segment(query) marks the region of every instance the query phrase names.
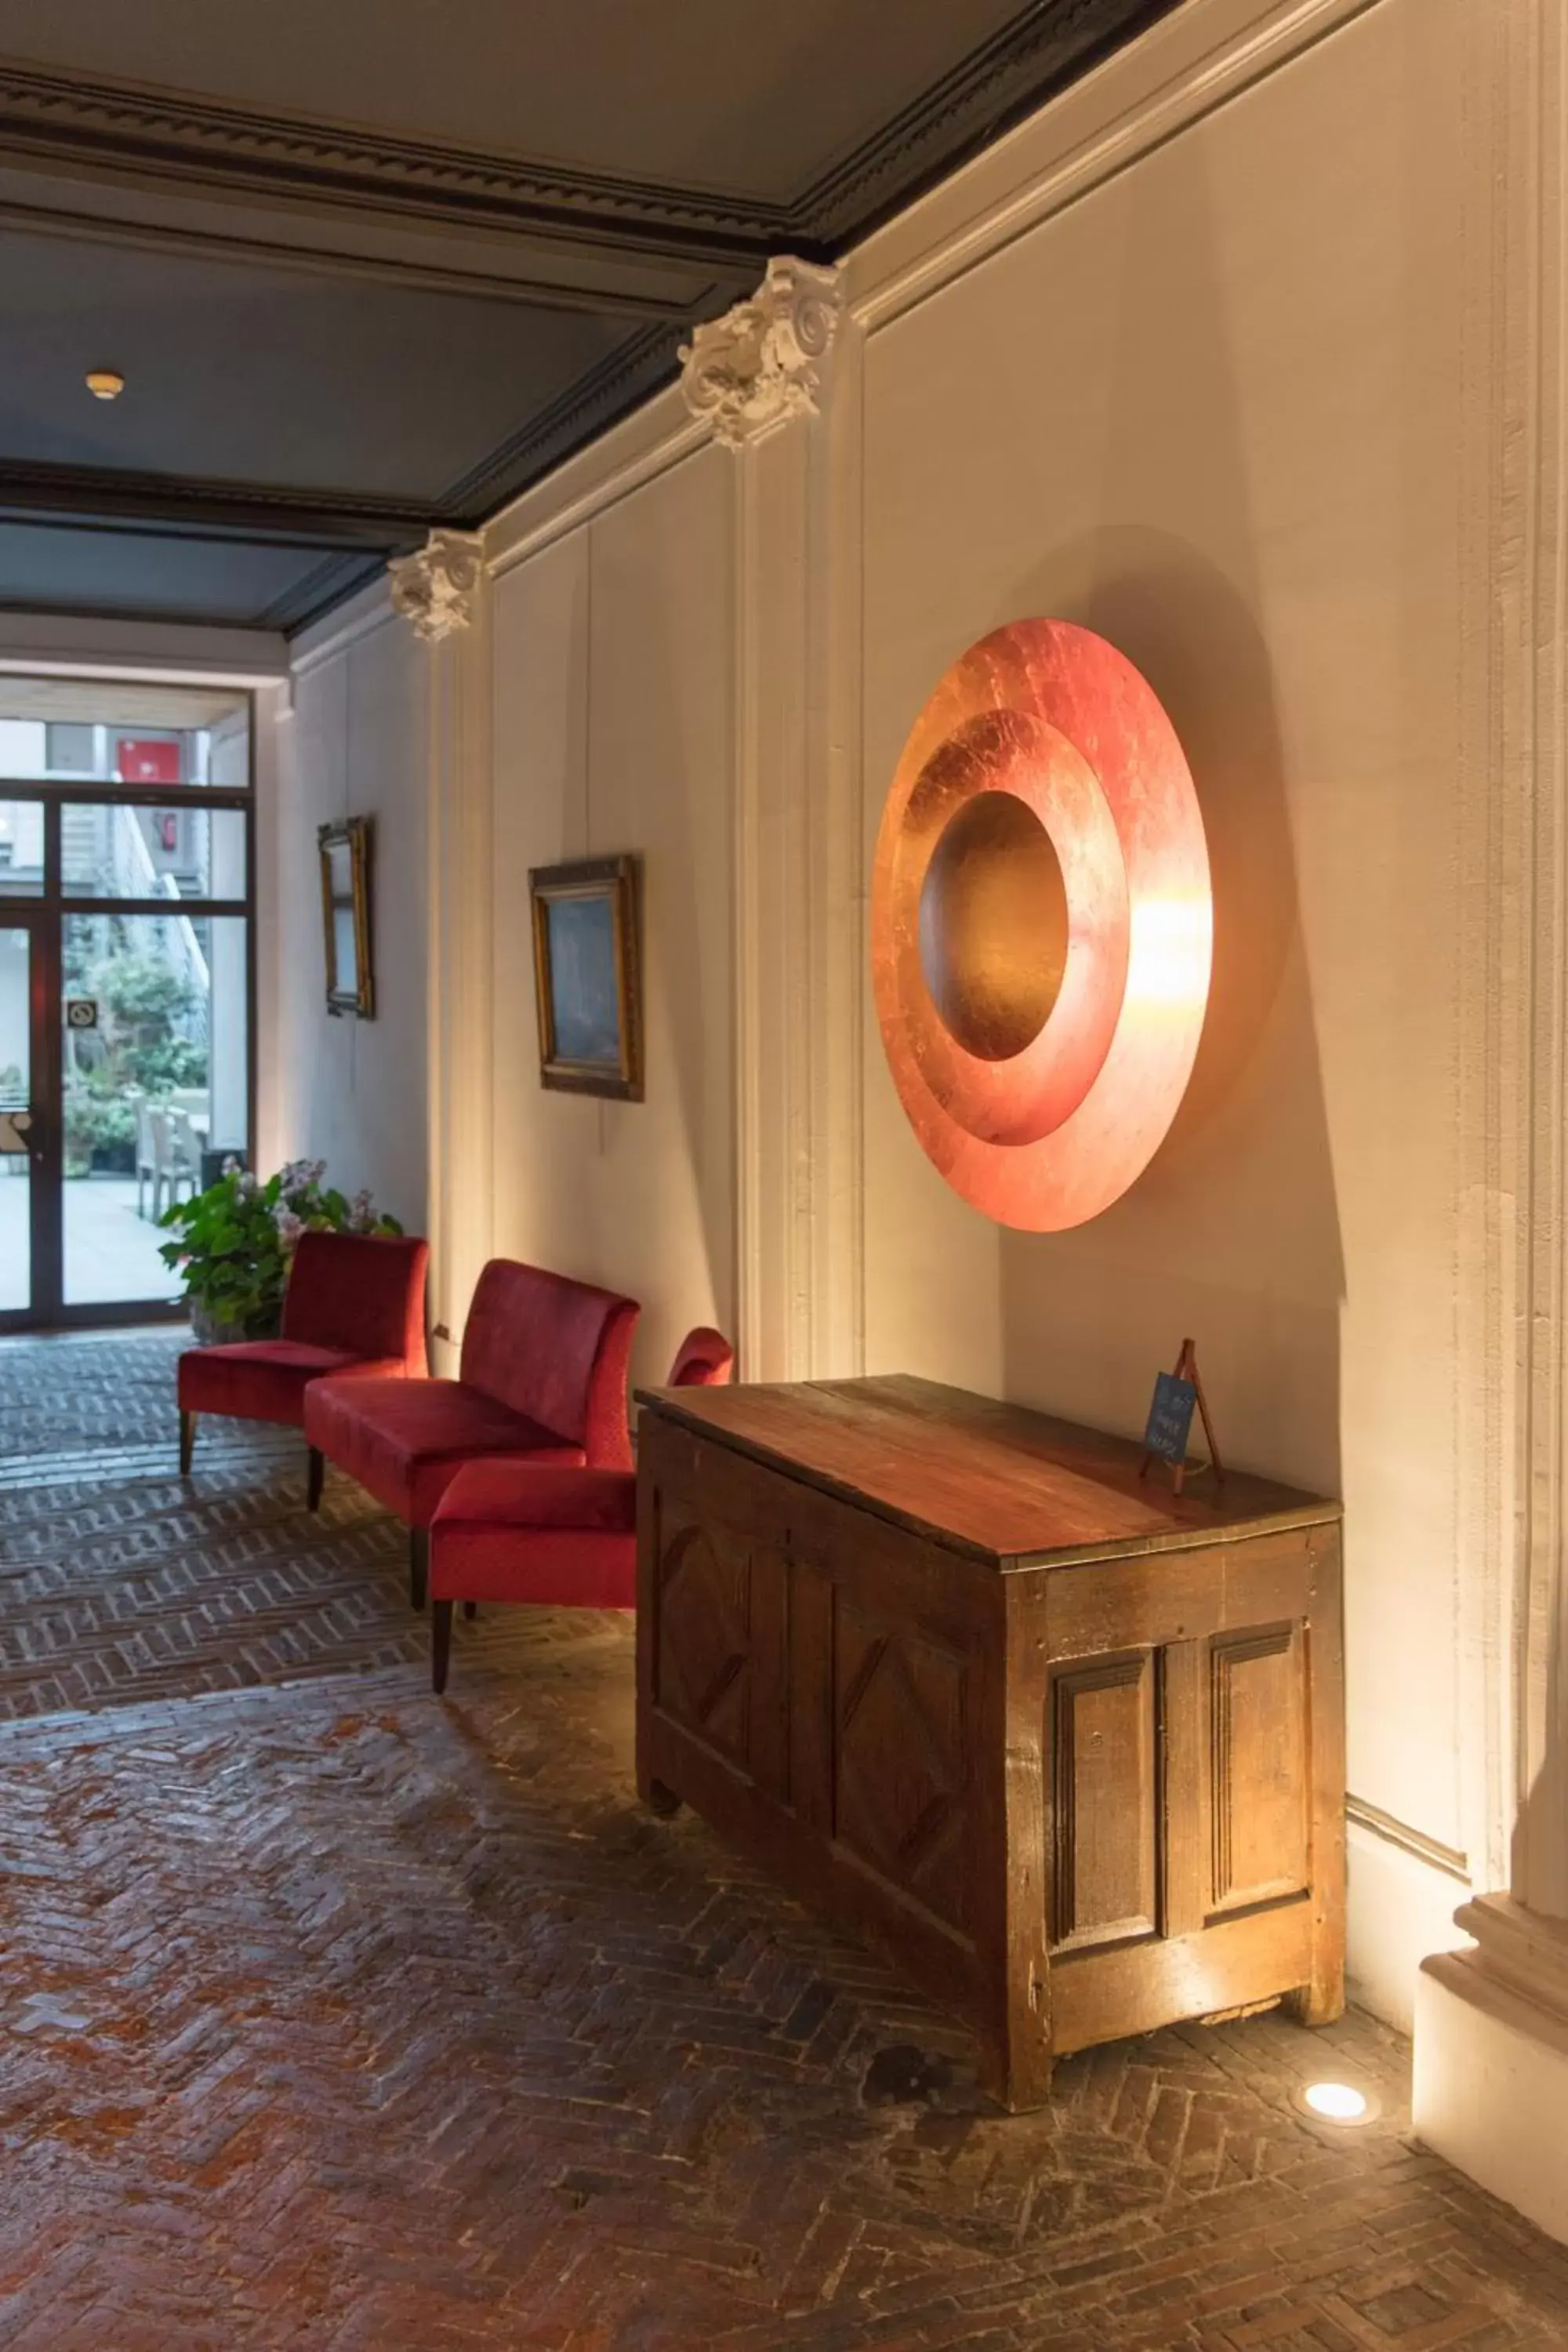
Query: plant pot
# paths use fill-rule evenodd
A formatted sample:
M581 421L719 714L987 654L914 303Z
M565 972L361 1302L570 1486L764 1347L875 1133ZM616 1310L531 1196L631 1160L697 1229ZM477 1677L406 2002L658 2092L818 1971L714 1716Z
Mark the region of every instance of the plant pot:
M278 1337L281 1317L278 1314L257 1320L249 1326L226 1323L216 1318L201 1301L192 1300L190 1308L192 1330L197 1344L201 1346L223 1345Z

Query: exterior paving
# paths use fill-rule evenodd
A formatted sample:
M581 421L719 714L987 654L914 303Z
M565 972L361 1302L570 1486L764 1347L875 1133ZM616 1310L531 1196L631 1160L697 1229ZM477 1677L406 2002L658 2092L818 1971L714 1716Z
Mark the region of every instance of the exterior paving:
M1404 2045L1363 2015L1312 2035L1273 2015L1143 2038L1068 2062L1048 2111L1007 2118L976 2090L966 2036L726 1853L697 1821L645 1816L631 1788L631 1631L626 1620L558 1612L485 1612L442 1704L425 1688L424 1633L407 1620L399 1534L346 1487L316 1537L299 1505L296 1449L237 1439L182 1494L144 1417L167 1411L167 1344L0 1349L0 1427L72 1475L0 1496L0 2344L15 2352L747 2352L954 2347L972 2352L1424 2352L1568 2347L1568 2255L1409 2142ZM1384 2112L1354 2133L1307 2122L1290 2104L1300 2082L1330 2072L1375 2087ZM53 1711L71 1676L71 1632L100 1666L90 1709ZM330 1632L300 1664L285 1637L289 1616ZM187 1629L157 1654L154 1626Z

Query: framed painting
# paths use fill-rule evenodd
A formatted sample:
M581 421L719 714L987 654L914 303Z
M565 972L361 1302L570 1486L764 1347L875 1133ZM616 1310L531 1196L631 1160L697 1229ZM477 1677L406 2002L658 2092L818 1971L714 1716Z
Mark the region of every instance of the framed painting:
M643 1097L638 860L627 856L533 869L530 874L542 1082L544 1087L631 1100Z
M356 817L318 828L324 927L327 1010L332 1016L351 1013L361 1018L374 1018L374 998L372 945L370 873L373 822L369 817Z

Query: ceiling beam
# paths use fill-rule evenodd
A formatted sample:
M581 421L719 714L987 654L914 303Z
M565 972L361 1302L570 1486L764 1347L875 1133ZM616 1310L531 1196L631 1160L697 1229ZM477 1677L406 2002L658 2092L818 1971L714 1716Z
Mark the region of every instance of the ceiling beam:
M519 269L515 254L506 255L510 267L484 268L433 261L412 254L363 249L220 230L181 220L139 220L57 205L28 204L0 197L0 224L25 235L155 254L179 251L202 258L353 282L374 283L546 310L647 320L688 320L695 311L721 309L752 282L731 274L721 279L705 271L692 290L653 292L637 284L618 283L602 268L588 283Z
M126 531L146 536L226 540L297 547L402 552L420 544L440 515L423 503L235 484L116 470L0 460L0 520L71 528Z

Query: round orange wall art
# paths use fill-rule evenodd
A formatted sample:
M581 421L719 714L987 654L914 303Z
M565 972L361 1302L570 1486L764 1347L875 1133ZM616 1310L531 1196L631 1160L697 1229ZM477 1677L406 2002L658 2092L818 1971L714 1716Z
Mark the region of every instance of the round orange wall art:
M872 881L871 937L874 994L885 1048L902 1105L927 1155L961 1196L1004 1224L1034 1231L1065 1230L1101 1213L1136 1181L1168 1130L1192 1072L1207 1000L1212 956L1212 900L1205 834L1190 772L1173 729L1148 682L1106 639L1071 624L1037 618L1008 625L973 646L947 671L916 721L899 763L880 826Z

